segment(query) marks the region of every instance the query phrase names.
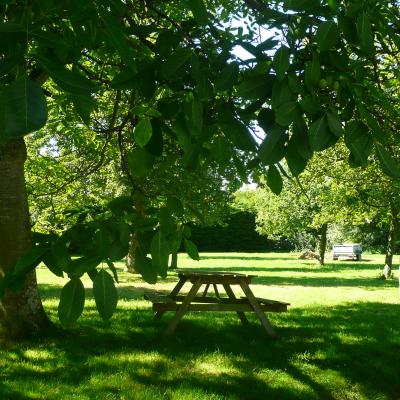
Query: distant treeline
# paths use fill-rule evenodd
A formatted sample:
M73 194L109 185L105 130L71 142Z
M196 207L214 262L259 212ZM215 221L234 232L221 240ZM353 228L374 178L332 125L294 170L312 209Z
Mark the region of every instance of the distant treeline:
M192 239L197 245L199 251L204 252L255 252L284 251L290 251L295 248L290 242L284 239L277 241L270 240L265 236L259 235L256 231L255 215L251 213L239 211L230 215L224 222L224 225L210 226L205 227L197 226L192 226Z

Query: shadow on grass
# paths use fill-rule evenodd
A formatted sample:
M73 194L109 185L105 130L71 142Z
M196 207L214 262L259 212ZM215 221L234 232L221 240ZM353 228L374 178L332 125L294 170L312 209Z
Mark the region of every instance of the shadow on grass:
M312 399L377 398L396 399L400 390L397 367L400 363L400 305L375 303L353 303L329 308L292 309L289 313L271 315L271 320L277 328L279 337L276 341L268 338L253 314L249 316L251 323L247 328L239 325L235 314L194 313L184 317L173 337L161 338L159 334L165 329L172 315L165 315L161 321L152 321L151 310L119 309L110 325L102 323L90 306L79 324L80 328L69 332L64 338L38 339L0 352L0 361L9 360L6 368L0 368L0 399L53 399L77 397L87 398L172 399L175 392L189 391L194 398L235 399ZM46 391L42 398L25 394L21 381L33 387L61 389ZM46 297L54 294L50 287L44 287L42 293ZM43 357L29 355L30 348L36 354L44 353ZM56 309L48 307L48 311L54 316ZM194 397L193 393L199 394L204 397Z

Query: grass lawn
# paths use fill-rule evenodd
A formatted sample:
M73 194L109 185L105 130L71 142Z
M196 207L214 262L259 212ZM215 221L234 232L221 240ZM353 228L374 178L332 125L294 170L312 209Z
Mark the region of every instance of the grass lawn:
M203 254L200 264L182 255L179 259L180 267L196 267L256 274L252 287L256 295L292 303L288 313L268 315L279 336L276 341L268 337L254 315L249 315L250 327L242 327L235 313L193 313L184 317L174 336L165 339L158 337L172 316L166 314L161 321L152 321L151 305L143 299L143 291L152 286L144 283L136 276L121 272L119 288L120 298L118 309L110 324L103 323L97 315L88 280L86 308L75 329L58 338L36 338L30 341L0 349L0 400L37 399L186 399L369 399L400 399L400 299L397 279L386 281L377 279L384 256L365 255L363 262L329 261L325 267L318 266L315 261L299 261L296 254L283 253L249 254L238 253L212 254ZM45 306L52 319L57 320L57 297L64 280L52 276L45 268L38 268L38 279ZM177 280L174 273L156 285L154 289L169 291Z

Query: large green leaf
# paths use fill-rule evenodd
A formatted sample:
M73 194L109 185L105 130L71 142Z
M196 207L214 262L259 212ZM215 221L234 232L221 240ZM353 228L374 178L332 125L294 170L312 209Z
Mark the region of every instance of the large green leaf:
M192 55L191 49L187 48L179 48L172 54L168 58L161 67L161 72L165 79L170 80L177 77L178 72L182 69L187 62L188 62Z
M231 139L235 147L241 150L250 151L254 151L256 148L256 142L254 138L248 128L240 121L236 119L232 119L229 121L227 121L221 124L221 128L227 137Z
M267 176L267 184L270 188L272 192L276 194L280 194L282 190L283 184L282 178L278 170L275 166L276 165L270 165L268 169Z
M117 305L118 299L117 293L112 276L103 269L101 269L97 274L93 282L93 293L97 309L99 313L103 320L107 321L111 318L115 311Z
M61 88L67 92L80 95L87 95L96 92L99 86L75 70L74 69L70 70L64 67L62 63L54 57L52 58L37 54L35 57L41 66L49 73L51 77Z
M152 127L151 120L148 118L142 118L136 126L134 130L134 137L136 142L140 147L144 147L150 140L152 136Z
M328 126L330 130L335 136L339 137L343 134L342 124L337 112L336 109L331 109L327 111L326 115Z
M230 159L232 151L231 146L227 139L223 136L219 136L215 138L214 139L211 144L210 149L211 154L214 159L221 164L223 164L227 163Z
M288 102L293 100L294 97L285 79L282 81L276 81L273 86L272 89L272 106L275 110L276 109L281 105Z
M291 173L295 176L298 176L302 172L303 172L307 164L307 160L299 153L298 148L296 141L296 138L292 137L289 143L285 157L286 161Z
M206 25L209 21L208 20L208 14L207 9L203 1L204 0L188 0L189 4L189 7L192 12L194 17L198 24L202 25Z
M311 89L318 86L319 84L321 73L321 69L320 64L316 56L314 56L311 62L307 62L305 68L305 83L308 88Z
M243 81L237 88L238 96L247 99L253 99L266 98L270 95L274 78L273 76L265 74L253 74L246 74Z
M239 71L239 67L238 67L237 63L233 62L231 63L226 65L217 76L217 77L215 81L215 88L218 90L228 90L232 89L233 86L237 79Z
M153 166L155 159L153 155L148 152L144 149L140 148L136 148L131 151L127 156L127 160L130 171L133 176L138 177L144 177L150 171Z
M130 64L134 61L136 53L134 50L133 46L130 45L128 41L128 36L124 29L122 24L110 13L108 11L102 10L101 13L102 18L105 28L105 37L109 45L116 50L119 54L122 60L124 60L126 64Z
M330 131L326 122L325 117L321 117L310 125L309 131L310 145L313 150L320 151L325 149L331 145L333 140L335 137Z
M262 162L267 165L271 165L281 160L285 153L285 149L284 146L286 138L286 128L276 125L266 133L266 136L259 148L258 155Z
M374 41L374 36L371 24L368 16L365 12L358 15L356 24L357 28L357 33L361 48L363 52L369 55L373 54L375 52Z
M27 134L43 127L47 120L47 106L44 94L39 86L34 82L28 79L24 79L13 82L0 91L0 143L6 142L17 137L23 136Z
M158 272L158 270L156 266L152 263L152 259L149 259L151 258L145 256L140 250L138 250L135 255L135 265L136 269L142 276L144 280L148 283L153 284L157 282Z
M69 276L79 277L88 272L96 268L101 262L103 258L97 255L95 256L84 256L73 260L65 267L65 271L67 272Z
M339 32L336 24L332 21L327 21L320 24L317 30L316 36L316 40L318 44L319 49L322 51L326 51L335 47L339 39Z
M165 277L167 273L169 253L170 253L168 242L164 235L160 230L154 236L151 242L151 251L152 261L153 267L157 270L161 277Z
M59 319L61 323L64 327L70 327L74 324L81 314L83 310L85 301L85 290L83 284L79 278L72 278L63 288L61 291L59 304L58 307L58 313Z
M288 69L290 65L289 56L289 49L285 46L281 46L275 53L273 60L273 65L276 72L277 79L281 81L282 80L284 79L286 72Z
M192 241L188 239L184 239L184 246L185 250L189 256L191 258L194 260L199 261L200 259L197 247L196 246Z
M293 101L282 104L276 111L276 121L279 125L286 126L290 125L296 118L299 114L299 110L296 102Z
M377 143L375 146L376 154L380 163L381 168L384 173L391 177L396 178L400 178L400 170L399 166L397 162L392 156L388 150L384 148L381 144Z

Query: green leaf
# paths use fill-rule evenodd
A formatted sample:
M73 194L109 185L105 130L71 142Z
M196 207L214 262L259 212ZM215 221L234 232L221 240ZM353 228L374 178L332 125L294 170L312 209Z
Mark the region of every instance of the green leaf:
M168 239L168 240L170 251L173 255L173 253L177 253L180 249L183 237L182 232L179 230L177 230L177 231L170 235L170 236Z
M85 290L83 284L79 278L72 278L63 288L61 291L59 304L58 307L58 316L61 323L66 328L70 327L74 324L81 314L83 310L85 301Z
M326 122L325 117L322 117L312 123L309 129L309 135L311 148L314 150L319 151L323 150L327 148L331 145L333 140L335 137L331 133Z
M361 48L366 55L371 55L375 53L374 40L374 36L371 24L368 16L365 12L358 15L356 24L357 28L357 33Z
M47 250L46 248L40 247L33 247L25 253L19 257L9 273L11 274L12 278L25 280L25 275L33 270L41 261Z
M97 255L95 256L84 256L73 260L65 267L65 271L67 272L69 276L78 277L82 276L85 273L89 272L97 267L101 262L103 258Z
M140 148L136 148L129 152L127 156L127 161L130 171L134 177L143 177L147 175L153 167L155 159L153 155L148 152L144 149Z
M47 120L47 106L45 97L39 85L29 79L26 79L13 82L0 91L0 143L4 143L10 140L27 134L43 127Z
M299 117L294 121L293 128L293 134L291 138L291 142L295 145L297 153L303 158L307 160L311 159L313 152L311 148L309 143L308 128L303 118ZM289 145L288 152L290 147L290 143Z
M148 143L152 136L152 128L151 119L147 118L142 118L136 126L134 130L134 137L137 144L141 147L143 147Z
M392 156L387 149L384 148L381 144L377 143L375 145L376 154L380 163L381 168L384 173L389 176L393 178L400 178L400 170L399 166L397 162Z
M307 62L305 68L305 83L308 88L311 89L318 86L319 84L321 73L320 63L316 57L313 57L313 59L311 62Z
M174 214L178 216L182 216L184 213L184 208L181 201L176 197L174 196L169 196L167 199L167 203L166 205L169 211Z
M148 283L153 284L157 282L158 272L158 270L152 262L150 258L145 256L141 251L137 251L135 255L135 265L136 269L142 276L144 280Z
M262 108L259 113L257 119L258 123L264 131L265 132L269 131L274 126L275 122L275 113L272 109L266 108Z
M53 59L37 54L35 56L40 65L49 73L54 82L67 92L75 94L88 94L96 92L98 90L98 86L90 80L73 69L72 70L66 69L60 61L54 58Z
M122 60L124 60L126 64L130 64L134 61L136 54L132 46L128 42L128 36L123 27L123 26L109 11L101 10L100 13L105 26L105 38L109 45L116 50L119 54Z
M115 287L113 278L102 268L97 274L93 282L93 293L97 309L99 313L103 320L107 321L111 318L115 311L117 304L118 300L117 291Z
M352 159L353 164L359 166L366 167L368 163L368 158L372 150L373 142L371 135L367 133L353 141L346 144L351 151Z
M282 46L275 52L273 60L273 66L276 72L276 76L279 81L283 80L288 69L290 65L289 56L289 50L286 46Z
M265 74L246 74L243 81L237 88L237 92L239 97L246 99L255 99L264 98L268 97L271 92L272 86L274 80L273 76Z
M96 105L96 101L89 95L88 94L84 95L72 95L70 96L74 105L74 107L76 111L86 125L90 125L90 116Z
M167 273L169 253L170 252L168 242L162 232L158 231L154 236L151 242L151 251L152 261L153 267L157 270L161 277L165 277Z
M272 106L275 110L276 109L281 105L290 101L293 101L293 95L285 79L282 81L276 81L273 86L272 89Z
M189 0L189 7L192 12L195 19L198 23L200 25L205 25L209 22L208 19L208 13L205 5L203 1L201 0Z
M327 111L326 116L328 124L328 126L330 130L335 136L339 137L343 134L342 124L337 112L335 109L331 109Z
M179 48L165 61L161 67L162 74L166 80L170 80L176 77L181 68L188 62L192 55L191 49L187 48Z
M200 259L197 247L196 246L191 240L185 239L184 240L184 247L186 252L189 256L191 258L194 260L199 261Z
M220 136L214 138L212 144L211 142L210 150L212 157L218 162L222 165L223 164L227 163L230 159L232 152L232 150L230 144L224 137Z
M266 133L266 136L259 148L258 155L262 162L266 165L271 165L276 163L281 160L285 153L284 145L287 137L286 132L286 128L276 125Z
M256 142L250 131L248 129L242 122L236 119L232 119L228 122L230 123L226 122L221 124L221 128L226 136L230 138L233 142L234 146L241 150L248 151L255 151L256 147Z
M123 90L128 89L132 89L137 86L136 85L137 77L137 72L131 68L125 68L118 74L114 77L110 84L110 87L114 89L118 89Z
M299 104L300 104L301 109L308 114L312 115L316 115L317 114L322 113L323 110L318 100L315 96L306 96L304 97L303 97Z
M281 176L278 170L275 166L276 165L270 165L268 169L267 176L267 184L273 193L277 194L277 195L281 193L283 185L283 181Z
M279 125L286 126L290 125L295 119L299 114L299 110L296 102L292 101L292 102L285 103L280 106L279 107L276 111L276 121Z
M1 77L7 74L12 71L17 64L21 62L22 58L20 56L14 55L7 58L0 59L0 77Z
M194 128L197 133L201 133L203 126L203 103L196 98L193 98L191 104L191 124Z
M298 150L296 140L291 139L287 148L287 151L285 157L286 161L291 173L294 175L292 176L297 176L302 172L303 172L307 164L307 159L301 156L301 155Z
M320 51L326 51L335 47L339 39L339 32L336 24L332 21L327 21L320 24L317 30L316 36L316 40Z
M237 79L239 71L239 67L238 67L237 63L233 62L231 63L226 65L218 75L215 81L215 86L216 90L231 90L233 87Z

